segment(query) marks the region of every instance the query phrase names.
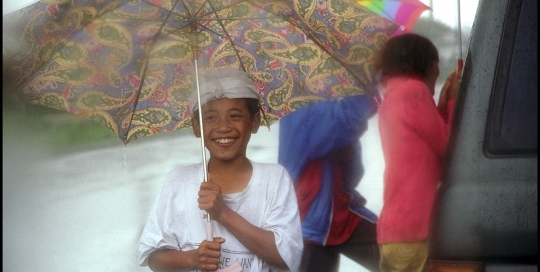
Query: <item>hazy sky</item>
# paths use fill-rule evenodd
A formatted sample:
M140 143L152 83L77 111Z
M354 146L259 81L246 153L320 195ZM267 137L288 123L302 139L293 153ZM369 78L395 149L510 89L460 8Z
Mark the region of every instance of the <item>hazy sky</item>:
M450 26L457 26L458 22L458 0L419 0L432 8L433 16L437 19L445 23ZM478 3L478 0L460 0L461 19L461 23L462 27L471 27L475 16ZM426 17L430 15L430 11L425 11L422 15L422 17Z
M451 26L457 26L457 14L458 6L457 4L458 0L419 0L427 5L432 7L433 16L438 19ZM460 0L462 27L472 26L478 2L478 0ZM3 0L3 15L21 8L32 3L37 2L36 0ZM429 16L430 11L426 11L422 16Z

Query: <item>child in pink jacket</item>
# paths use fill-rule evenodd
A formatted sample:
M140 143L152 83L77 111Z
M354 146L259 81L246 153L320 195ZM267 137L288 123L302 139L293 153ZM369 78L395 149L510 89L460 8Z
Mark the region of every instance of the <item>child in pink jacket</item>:
M441 92L438 106L433 99L436 81L439 74L437 49L430 40L420 35L410 33L390 38L379 53L375 63L375 69L381 77L381 84L385 88L379 110L379 126L385 163L383 205L377 226L377 239L380 249L382 271L423 271L427 261L427 241L431 214L437 187L440 180L458 84L461 71L457 69L449 76Z

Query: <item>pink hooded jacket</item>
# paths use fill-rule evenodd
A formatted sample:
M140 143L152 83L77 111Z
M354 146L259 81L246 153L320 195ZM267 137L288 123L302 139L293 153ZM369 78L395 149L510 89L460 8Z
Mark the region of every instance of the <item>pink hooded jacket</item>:
M443 161L445 155L449 132L449 126L453 112L455 99L448 101L447 112L439 113L432 94L424 83L418 79L403 77L394 77L387 81L384 97L379 109L379 126L385 163L383 205L377 225L377 239L379 244L397 242L414 242L427 240L429 231L430 219L436 191L441 177Z

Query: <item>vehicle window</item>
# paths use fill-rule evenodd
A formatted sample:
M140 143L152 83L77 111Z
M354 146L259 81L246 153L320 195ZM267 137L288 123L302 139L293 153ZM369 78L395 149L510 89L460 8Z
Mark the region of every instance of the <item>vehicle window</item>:
M537 79L537 0L524 0L520 9L511 12L519 12L519 21L505 21L503 41L499 52L500 56L497 68L495 88L490 107L490 115L486 136L486 150L489 155L537 155L537 98L538 94Z

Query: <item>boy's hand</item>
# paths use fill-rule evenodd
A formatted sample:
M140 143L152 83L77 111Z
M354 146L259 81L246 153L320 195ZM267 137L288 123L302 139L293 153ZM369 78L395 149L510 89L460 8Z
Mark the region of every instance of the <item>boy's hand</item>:
M198 202L199 203L198 207L203 210L210 214L211 218L216 219L218 218L222 211L228 207L223 200L222 195L221 188L216 184L209 182L202 182L200 188Z
M213 242L206 240L202 241L197 251L196 265L199 270L206 271L214 271L219 268L219 264L221 253L220 254L221 245L226 240L220 237L215 237Z

